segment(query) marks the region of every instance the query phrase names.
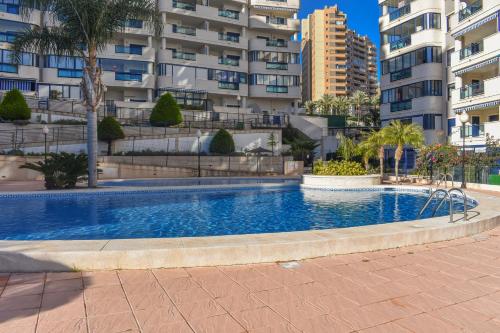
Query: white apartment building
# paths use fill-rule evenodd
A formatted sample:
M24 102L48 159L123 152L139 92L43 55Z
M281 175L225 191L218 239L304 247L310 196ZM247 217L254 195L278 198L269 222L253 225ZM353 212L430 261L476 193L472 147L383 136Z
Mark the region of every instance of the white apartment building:
M487 133L500 139L500 125L498 121L500 110L500 87L499 70L500 48L499 22L500 0L379 0L380 10L381 51L382 73L381 83L382 97L381 117L384 126L394 119L420 124L424 128L426 143L444 142L448 139L453 144L461 144L463 135L456 115L465 111L470 115L471 123L467 125L465 133L467 144L471 147L483 149Z
M265 112L269 114L279 114L296 112L301 98L301 87L300 44L297 40L300 26L297 16L301 0L157 0L164 24L162 34L158 39L138 20L129 21L124 32L118 34L114 40L99 57L99 62L104 71L103 77L106 88L105 100L108 106L135 108L151 108L156 97L170 91L186 109L198 109L229 112ZM21 18L17 0L0 0L0 91L16 88L43 98L54 96L70 99L80 99L80 81L83 63L78 58L49 55L25 54L20 65L13 64L10 58L9 44L15 39L15 35L29 25L53 24L51 18L35 10L27 23Z

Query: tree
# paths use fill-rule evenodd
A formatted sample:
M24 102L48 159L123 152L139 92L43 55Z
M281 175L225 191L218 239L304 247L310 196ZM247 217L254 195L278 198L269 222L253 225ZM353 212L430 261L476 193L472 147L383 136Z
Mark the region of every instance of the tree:
M320 145L313 140L307 139L301 139L297 138L288 144L292 145L291 146L291 152L293 156L295 161L303 161L306 163L311 163L314 159L314 150Z
M87 127L88 173L88 187L97 187L97 114L98 108L102 101L104 90L104 85L102 81L102 70L98 63L98 53L106 48L114 40L115 34L125 30L127 21L134 20L142 20L146 27L158 32L162 29L161 20L155 0L18 0L23 16L29 17L35 7L43 12L51 11L49 19L58 21L57 26L46 26L40 27L32 25L17 35L13 47L18 62L23 51L45 54L51 54L65 56L75 56L83 60L82 79L81 84L83 99L87 107Z
M397 120L391 122L389 126L383 129L383 134L385 142L389 145L396 147L395 156L395 168L396 182L399 183L399 162L402 157L405 145L409 145L415 147L413 148L418 148L422 146L424 142L424 138L423 129L419 125L413 124L403 124L401 121Z
M350 103L349 99L345 96L338 96L333 99L332 104L333 109L335 110L337 115L347 115L350 107Z
M166 93L160 97L152 111L150 118L150 122L152 126L164 127L173 126L180 124L183 120L181 110L174 97L170 93Z
M232 136L229 132L224 129L220 129L213 138L210 145L210 152L212 153L226 155L233 153L235 150L235 144Z
M275 145L276 147L278 143L277 138L274 132L271 132L271 133L268 138L268 146L270 146L272 151L272 156L274 156L274 151Z
M358 123L361 117L362 109L363 105L364 106L368 103L369 97L365 92L358 90L353 93L353 94L351 98L351 103L355 110L355 114L357 115L358 121Z
M27 104L24 97L20 91L16 89L14 89L7 92L4 97L0 105L0 118L11 121L24 120L29 120L31 117L31 110Z
M380 126L380 95L378 94L376 95L370 96L368 100L369 110L369 116L367 117L372 126L376 126L374 127Z
M380 174L382 178L384 174L385 140L381 132L379 130L378 132L374 131L364 138L364 139L358 146L358 153L362 156L365 167L368 171L369 165L369 159L378 157L379 161Z
M356 154L357 153L356 146L353 140L340 133L336 135L339 142L338 153L342 156L343 160L347 161L351 161Z
M332 113L334 96L326 94L324 95L323 95L321 99L316 102L319 110L322 115L328 115Z
M307 114L311 114L310 115L314 114L314 112L316 108L316 103L313 101L307 101L304 103L304 107L306 110Z
M104 141L108 143L107 155L111 157L112 151L112 145L113 141L126 138L121 125L114 117L106 117L98 124L98 138L100 141Z

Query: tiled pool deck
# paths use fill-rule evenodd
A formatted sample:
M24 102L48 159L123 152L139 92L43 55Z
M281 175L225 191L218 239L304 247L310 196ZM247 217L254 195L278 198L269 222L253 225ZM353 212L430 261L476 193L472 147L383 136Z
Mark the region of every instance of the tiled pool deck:
M277 264L267 264L206 268L95 272L11 274L0 274L0 333L44 332L57 333L101 332L105 333L124 332L201 332L228 333L249 332L270 333L293 332L379 332L383 333L428 332L500 332L500 228L474 236L451 241L376 252L329 257L302 261L297 267L287 269Z

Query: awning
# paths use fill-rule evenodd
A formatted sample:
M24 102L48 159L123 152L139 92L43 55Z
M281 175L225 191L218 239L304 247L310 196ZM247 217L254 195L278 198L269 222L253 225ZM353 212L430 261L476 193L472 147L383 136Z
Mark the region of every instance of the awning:
M495 19L499 16L499 12L496 12L485 18L473 24L468 26L461 30L451 35L455 38L455 39L469 32L478 28L486 23Z
M500 55L498 55L493 58L486 60L482 62L465 68L455 71L454 72L455 75L460 75L464 73L469 72L482 67L499 62L500 60Z
M481 109L492 107L499 105L500 105L500 100L496 100L496 101L482 103L474 105L467 107L459 108L452 110L456 113L468 112L476 110Z
M251 7L262 10L271 11L276 11L293 12L297 12L297 9L290 8L284 7L265 6L263 6L265 5L256 5Z

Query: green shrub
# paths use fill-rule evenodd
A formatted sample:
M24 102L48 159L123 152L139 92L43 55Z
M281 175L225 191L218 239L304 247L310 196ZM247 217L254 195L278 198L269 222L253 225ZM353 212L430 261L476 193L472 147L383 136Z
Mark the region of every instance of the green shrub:
M85 179L88 172L88 160L87 155L83 154L78 155L66 153L62 153L58 154L50 154L46 161L41 161L34 163L27 163L21 166L20 168L33 170L42 173L45 179L45 187L50 190L53 189L71 189L76 187L76 183Z
M160 97L152 111L150 118L150 125L160 127L174 126L182 123L183 119L181 111L179 106L174 98L170 93L166 93Z
M220 129L216 134L212 140L210 146L210 152L217 154L224 154L224 155L233 153L235 150L235 146L234 141L231 134L224 129Z
M124 133L121 125L115 118L111 117L105 117L99 124L97 129L98 133L98 138L100 141L104 141L108 143L107 155L110 156L112 155L112 145L113 141L125 138L125 134Z
M14 121L25 120L29 120L31 117L31 110L28 106L22 93L18 89L13 89L6 93L0 105L0 117L6 120Z
M328 161L330 162L317 161L314 165L314 175L333 176L352 176L365 175L368 173L365 169L361 164L357 162L347 161Z

